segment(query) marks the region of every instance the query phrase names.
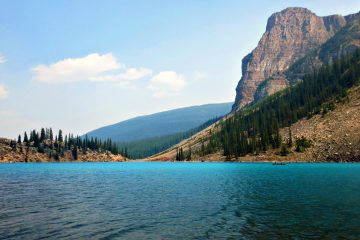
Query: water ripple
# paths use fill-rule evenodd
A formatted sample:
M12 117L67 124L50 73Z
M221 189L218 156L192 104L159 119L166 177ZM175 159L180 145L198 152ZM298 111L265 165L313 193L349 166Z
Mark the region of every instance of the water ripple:
M191 164L155 163L77 163L55 164L0 164L0 238L23 239L44 239L52 238L75 239L320 239L360 239L360 165L352 164L292 164L276 168L270 164L197 163Z

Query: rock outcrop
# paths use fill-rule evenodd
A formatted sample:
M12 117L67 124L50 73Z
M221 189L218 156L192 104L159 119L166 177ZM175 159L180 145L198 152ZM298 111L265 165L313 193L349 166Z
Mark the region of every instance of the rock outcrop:
M319 17L307 9L301 8L289 8L277 13L273 14L268 20L266 31L255 49L242 60L242 77L236 89L236 99L232 109L237 109L246 105L257 99L270 95L288 86L289 82L285 73L293 63L302 58L310 52L316 49L337 33L340 29L346 25L346 18L342 16L338 15L323 17Z

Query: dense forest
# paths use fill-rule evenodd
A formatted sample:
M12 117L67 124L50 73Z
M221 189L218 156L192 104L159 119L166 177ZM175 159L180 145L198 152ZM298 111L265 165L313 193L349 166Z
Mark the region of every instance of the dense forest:
M333 110L335 106L334 102L346 99L347 90L360 82L360 51L358 48L356 51L343 57L339 60L334 60L333 63L323 67L304 77L303 81L297 84L243 109L234 114L234 116L220 122L220 131L213 133L209 140L207 148L209 153L222 150L224 155L229 158L234 157L236 158L250 153L254 154L271 148L275 149L280 147L283 154L287 154L287 147L292 145L292 138L287 137L289 141L285 143L282 142L282 138L279 133L280 128L288 127L299 120L305 118L310 118L316 114L325 114L329 111ZM307 139L297 139L296 144L296 149L300 151L311 144ZM184 159L183 154L180 150L177 156L177 160Z
M25 153L29 152L30 147L34 148L40 153L46 154L50 158L57 160L64 156L66 151L71 151L72 156L74 160L78 160L78 152L81 151L84 155L89 150L97 152L104 152L108 151L115 155L120 154L125 157L129 156L126 149L120 149L117 144L113 143L111 139L108 139L104 141L96 138L81 137L70 134L63 136L62 130L58 130L58 134L54 135L52 128L41 128L40 132L34 130L30 131L29 136L26 131L23 136L19 135L17 141L11 141L10 145L14 151L16 148L20 148L20 151Z
M147 157L158 153L163 151L189 137L204 129L221 119L221 117L217 117L207 121L199 126L191 129L187 131L169 135L159 137L155 137L137 141L121 143L118 144L119 148L126 149L129 156L134 159L139 159Z

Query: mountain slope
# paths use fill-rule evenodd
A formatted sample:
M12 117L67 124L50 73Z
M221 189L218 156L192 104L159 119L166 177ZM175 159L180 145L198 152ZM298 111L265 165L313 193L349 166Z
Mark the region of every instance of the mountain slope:
M150 115L138 117L124 121L108 126L97 129L86 134L90 137L96 137L102 139L110 138L114 141L121 142L128 142L173 134L183 132L196 127L213 118L222 116L230 112L231 108L231 103L222 103L220 104L210 104L183 108L157 113Z
M126 142L120 143L118 145L120 149L127 149L127 154L133 159L140 159L145 158L163 151L170 147L195 134L201 131L216 122L221 118L215 118L208 121L204 123L199 126L183 132L162 136L149 138L130 142Z
M249 155L238 158L238 161L253 162L320 162L334 161L339 162L353 161L360 162L360 156L360 86L350 89L348 96L347 101L337 103L334 110L324 115L320 114L314 116L310 119L304 119L299 121L291 126L292 135L294 139L305 137L313 142L313 145L303 153L295 152L295 146L289 149L292 152L287 156L281 156L277 154L278 150L269 150L265 152L261 152L256 155ZM198 156L192 160L199 161L228 161L221 151L204 156ZM167 151L160 155L155 156L149 159L151 161L175 161L176 151L176 147ZM289 128L281 128L280 132L284 142L288 140ZM188 143L187 141L180 145L187 151L186 145L194 143ZM194 151L196 145L192 145Z

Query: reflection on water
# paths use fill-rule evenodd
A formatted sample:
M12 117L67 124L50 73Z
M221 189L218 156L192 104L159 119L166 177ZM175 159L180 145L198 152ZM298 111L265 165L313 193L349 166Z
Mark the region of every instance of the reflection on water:
M360 164L289 164L285 166L275 166L268 164L219 163L54 163L50 164L0 164L0 238L27 239L52 238L86 238L167 239L201 239L238 238L263 239L293 238L302 239L321 238L325 239L332 238L360 239Z

